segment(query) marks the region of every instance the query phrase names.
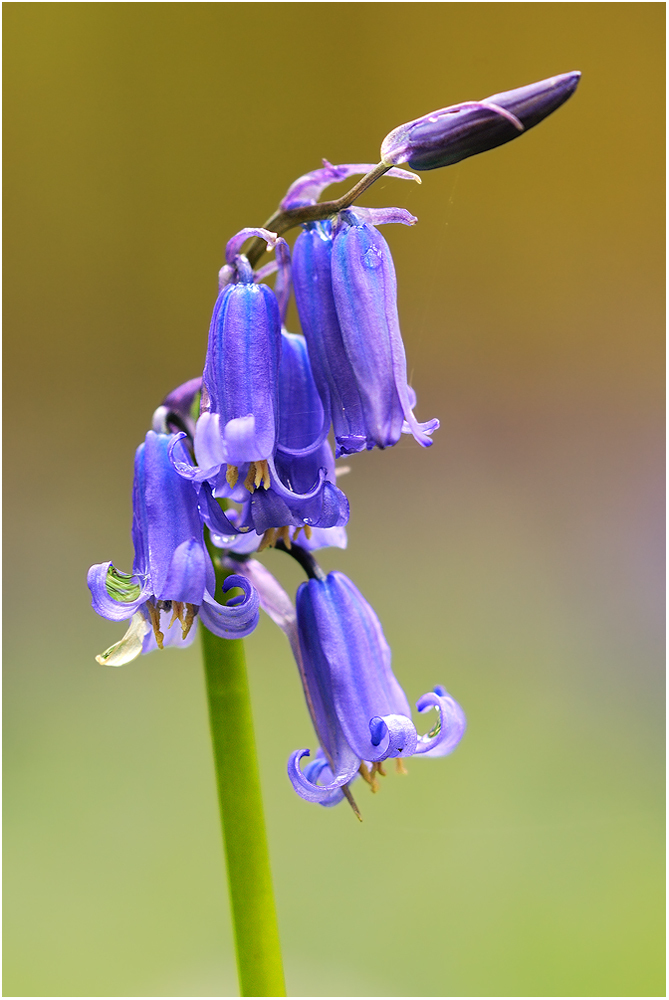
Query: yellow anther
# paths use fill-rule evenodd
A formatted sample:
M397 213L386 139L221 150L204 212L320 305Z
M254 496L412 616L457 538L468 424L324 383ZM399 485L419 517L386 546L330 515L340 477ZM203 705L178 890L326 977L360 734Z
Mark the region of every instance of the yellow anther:
M376 778L377 773L385 778L386 774L381 762L373 762L370 774L370 783L372 792L375 793L379 790L379 784Z
M269 468L267 460L261 460L253 464L255 465L254 486L258 489L262 482L263 487L267 490L270 486L270 477Z
M403 759L399 757L395 759L395 768L397 773L405 775L408 774L408 771L404 765Z
M182 620L182 638L185 639L188 635L195 619L198 608L196 604L186 603L185 607L186 609L184 618Z
M285 545L288 550L290 550L292 546L291 543L289 531L290 531L289 526L285 525L278 529L277 542L279 538L283 540Z
M364 781L371 785L372 785L372 781L370 773L365 762L361 761L359 768L359 772Z
M244 486L249 492L253 493L257 484L254 485L256 478L256 465L253 461L249 465L249 469L246 477L244 482Z
M226 468L226 480L230 487L234 488L238 480L238 475L239 471L237 466L228 464Z
M269 547L273 547L276 541L277 529L273 528L268 528L264 533L257 551L260 552Z
M147 600L146 604L157 645L159 649L163 649L163 644L164 636L160 629L160 614L158 610L152 602Z
M172 617L169 623L168 628L169 629L177 619L183 624L183 602L173 601L172 604Z
M304 529L305 535L308 541L309 540L310 540L312 536L312 530L311 526L305 524Z
M298 526L295 530L293 534L293 542L297 542L300 533L303 529L303 526Z

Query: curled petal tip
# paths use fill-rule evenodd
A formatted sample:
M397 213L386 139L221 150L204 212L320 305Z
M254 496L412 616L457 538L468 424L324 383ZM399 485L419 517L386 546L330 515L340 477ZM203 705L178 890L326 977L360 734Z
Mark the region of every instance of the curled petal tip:
M248 227L241 230L230 239L226 245L225 256L227 265L232 266L236 257L240 252L243 245L249 238L259 238L265 240L268 250L273 250L278 239L278 234L263 228Z

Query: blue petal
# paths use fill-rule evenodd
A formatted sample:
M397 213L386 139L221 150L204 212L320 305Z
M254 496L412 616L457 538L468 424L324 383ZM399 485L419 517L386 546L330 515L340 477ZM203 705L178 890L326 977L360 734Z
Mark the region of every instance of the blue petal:
M250 280L227 286L219 296L212 317L202 385L207 394L209 411L220 416L220 432L227 463L239 466L245 462L267 460L275 449L278 414L278 378L281 349L280 317L276 298L269 287Z
M425 712L435 706L439 712L439 720L437 724L428 736L419 736L416 753L434 757L449 755L455 748L463 737L466 727L466 719L463 711L459 704L454 700L442 686L438 686L433 691L422 696L417 703L417 707L420 712Z
M324 406L313 377L305 337L283 330L282 335L282 349L279 388L279 399L280 429L277 446L283 453L295 456L310 454L321 446L327 436L330 423L329 412Z
M338 772L336 776L328 785L318 785L308 779L301 769L299 762L302 758L311 754L307 748L293 752L290 757L288 763L288 776L296 792L307 801L327 805L334 805L333 797L342 786L349 783L357 773L360 765L360 760L356 758L349 761L348 767Z
M146 437L142 474L137 483L140 505L140 510L150 586L158 599L187 601L194 604L200 604L206 583L206 565L208 558L205 554L202 524L198 508L197 496L191 484L180 476L170 461L170 450L177 461L184 462L187 453L182 440L173 441L171 436L159 434L149 431Z
M372 761L398 757L408 757L414 754L417 744L417 733L411 719L403 715L395 714L382 717L375 717L370 720L369 727L372 745L375 749L375 753L365 759Z
M116 573L111 561L91 566L87 575L87 583L92 595L92 605L95 611L100 615L111 621L121 621L130 618L152 594L151 589L141 585L140 581L136 576L131 579L141 588L138 597L131 601L124 601L116 600L110 596L107 587L107 581L110 571Z
M424 446L432 444L430 435L436 427L434 420L421 425L414 417L407 380L406 359L399 326L395 270L389 248L383 237L373 226L360 222L352 212L343 212L334 240L332 258L332 287L344 345L354 371L364 415L368 444L383 447L394 445L399 439L405 420L417 441Z
M159 586L154 589L155 597L159 600L170 600L198 605L202 603L206 582L206 564L208 557L201 538L190 538L181 543L173 552L166 576Z
M358 387L343 341L332 288L332 231L329 223L308 224L296 241L293 252L293 281L296 303L302 329L306 339L315 383L321 398L331 414L338 454L351 452L365 449L367 437ZM348 444L345 450L340 449L340 443L345 440Z
M242 589L244 595L242 603L231 606L218 604L209 594L205 593L203 602L199 610L199 615L204 626L215 635L224 638L242 638L250 633L256 628L259 617L259 600L258 595L250 582L240 575L232 575L227 577L223 585L224 592L237 587Z
M323 781L321 786L331 784L334 779L329 764L322 750L319 749L314 758L303 770L304 777L312 784L317 785L320 779ZM339 787L319 801L319 804L325 807L331 807L344 800L344 795Z
M317 730L323 743L323 730L332 734L333 745L340 746L339 731L357 757L366 760L383 760L387 756L408 756L415 745L415 730L410 720L410 709L406 698L390 667L390 651L376 614L349 579L342 573L332 572L325 581L311 580L301 585L297 595L298 624L305 672L310 691L316 692L314 704L319 705ZM377 727L374 735L382 742L374 744L369 723L378 717L383 721L383 732ZM333 757L333 751L324 744Z

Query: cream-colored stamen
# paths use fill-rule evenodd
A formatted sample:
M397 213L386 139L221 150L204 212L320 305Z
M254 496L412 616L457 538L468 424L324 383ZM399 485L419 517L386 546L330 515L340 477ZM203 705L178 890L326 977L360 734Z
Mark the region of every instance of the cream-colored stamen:
M405 766L402 758L399 757L395 759L395 769L398 774L407 775L408 771Z
M373 762L370 774L372 792L375 793L379 790L380 785L376 779L376 775L378 774L384 777L386 776L386 772L383 767L381 762L377 761Z
M238 467L234 465L228 464L226 468L226 480L230 487L234 488L238 480L238 476L239 472Z
M196 616L198 608L198 606L187 602L185 606L186 609L185 614L182 620L182 639L184 639L188 636Z
M256 464L252 461L249 465L249 469L246 477L244 482L244 486L249 492L253 493L255 489L256 471Z
M273 547L276 541L277 529L273 528L268 528L264 533L257 551L261 552L268 547Z
M160 629L160 614L158 610L151 601L147 600L146 604L157 645L159 649L163 649L163 644L164 636Z
M305 525L304 528L305 535L308 541L309 540L310 540L312 536L312 527L308 525Z
M261 481L264 488L267 489L270 487L270 474L267 460L262 460L255 463L256 468L254 484L256 488L259 488Z
M361 761L359 768L359 773L365 782L372 785L372 781L370 773L368 768L365 762Z
M172 617L167 628L171 628L174 623L177 619L183 624L183 602L173 601L172 604Z
M287 549L290 550L292 546L289 531L290 531L289 526L285 525L278 529L277 540L282 539Z

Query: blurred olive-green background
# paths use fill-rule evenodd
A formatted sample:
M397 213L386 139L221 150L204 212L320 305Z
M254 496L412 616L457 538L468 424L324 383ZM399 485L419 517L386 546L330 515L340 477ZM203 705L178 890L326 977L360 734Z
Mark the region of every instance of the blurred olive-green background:
M132 456L163 393L201 370L223 244L239 228L263 223L292 180L321 161L376 160L381 139L393 126L436 108L580 68L582 85L565 107L518 141L424 177L422 187L383 179L365 203L404 205L421 219L415 228L386 227L398 271L400 312L420 420L438 415L443 424L428 452L406 438L392 451L355 457L344 485L352 502L348 552L326 552L322 563L348 572L377 609L393 649L395 671L412 701L436 683L444 683L468 712L469 733L450 759L409 761L407 778L389 772L377 797L358 787L362 826L344 805L329 811L299 800L284 774L288 754L315 743L287 642L265 619L247 644L268 825L289 993L304 996L662 996L662 443L664 4L650 3L5 3L5 748L5 996L236 996L236 982L199 651L155 653L117 671L96 666L93 657L123 633L91 612L84 576L90 563L109 559L128 569ZM264 561L292 589L301 577L292 560L270 551Z

